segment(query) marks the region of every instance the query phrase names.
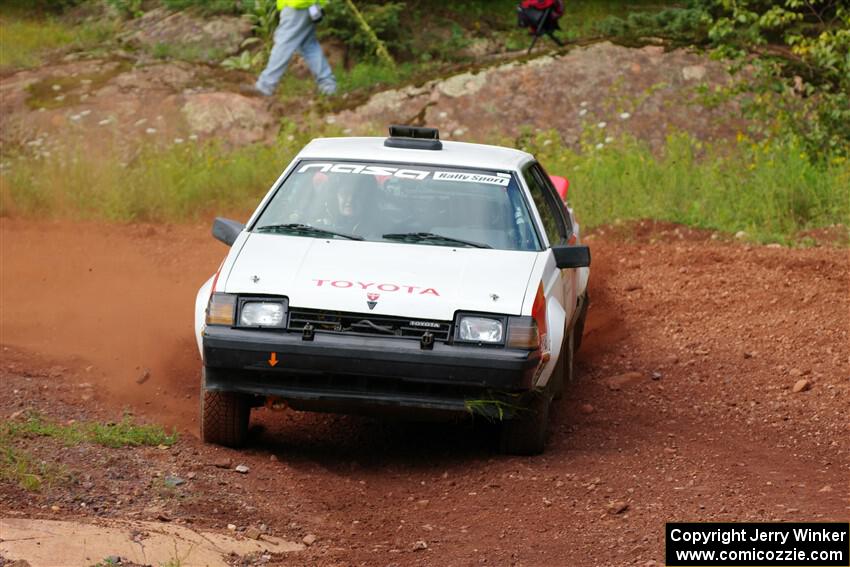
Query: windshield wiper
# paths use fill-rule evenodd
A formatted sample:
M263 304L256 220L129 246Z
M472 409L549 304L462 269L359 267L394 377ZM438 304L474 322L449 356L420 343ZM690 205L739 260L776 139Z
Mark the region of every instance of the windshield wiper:
M256 230L260 232L292 232L298 234L309 234L331 236L341 237L346 239L362 241L364 238L359 236L336 232L329 230L304 224L296 223L282 224L270 225L259 227Z
M392 233L382 235L382 238L390 240L399 240L409 242L424 242L428 241L435 242L440 242L478 248L493 248L489 245L455 238L428 232L414 232L410 233Z

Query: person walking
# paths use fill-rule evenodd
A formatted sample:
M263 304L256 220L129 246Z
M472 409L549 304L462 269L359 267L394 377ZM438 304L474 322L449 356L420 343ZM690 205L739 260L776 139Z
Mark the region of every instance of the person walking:
M327 0L277 0L277 7L280 12L280 20L274 34L274 44L266 67L255 83L256 90L263 95L272 96L292 57L296 51L300 52L317 82L319 90L322 94L329 95L335 94L337 86L331 67L324 55L316 34L316 24L322 17L321 5Z

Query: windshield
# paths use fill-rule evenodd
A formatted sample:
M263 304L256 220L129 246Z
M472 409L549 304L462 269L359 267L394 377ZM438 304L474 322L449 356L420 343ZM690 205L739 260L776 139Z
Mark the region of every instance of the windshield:
M504 172L392 163L371 163L312 161L301 161L276 192L252 229L259 232L321 238L332 238L405 243L423 245L489 248L508 250L539 250L539 242L526 204L515 176Z

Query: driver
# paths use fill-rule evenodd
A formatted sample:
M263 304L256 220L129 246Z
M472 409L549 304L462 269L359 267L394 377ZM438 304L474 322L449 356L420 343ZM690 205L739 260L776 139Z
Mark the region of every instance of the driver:
M365 176L345 175L337 177L335 195L328 195L332 202L329 210L333 211L331 224L337 232L352 234L363 235L372 228L376 207L377 187L373 176Z

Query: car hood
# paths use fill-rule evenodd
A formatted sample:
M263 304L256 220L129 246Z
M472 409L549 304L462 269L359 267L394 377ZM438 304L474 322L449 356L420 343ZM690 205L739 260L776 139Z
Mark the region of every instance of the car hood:
M539 254L534 252L327 239L251 233L239 252L223 288L228 293L288 296L291 307L344 311L449 321L458 310L520 315L529 277Z

